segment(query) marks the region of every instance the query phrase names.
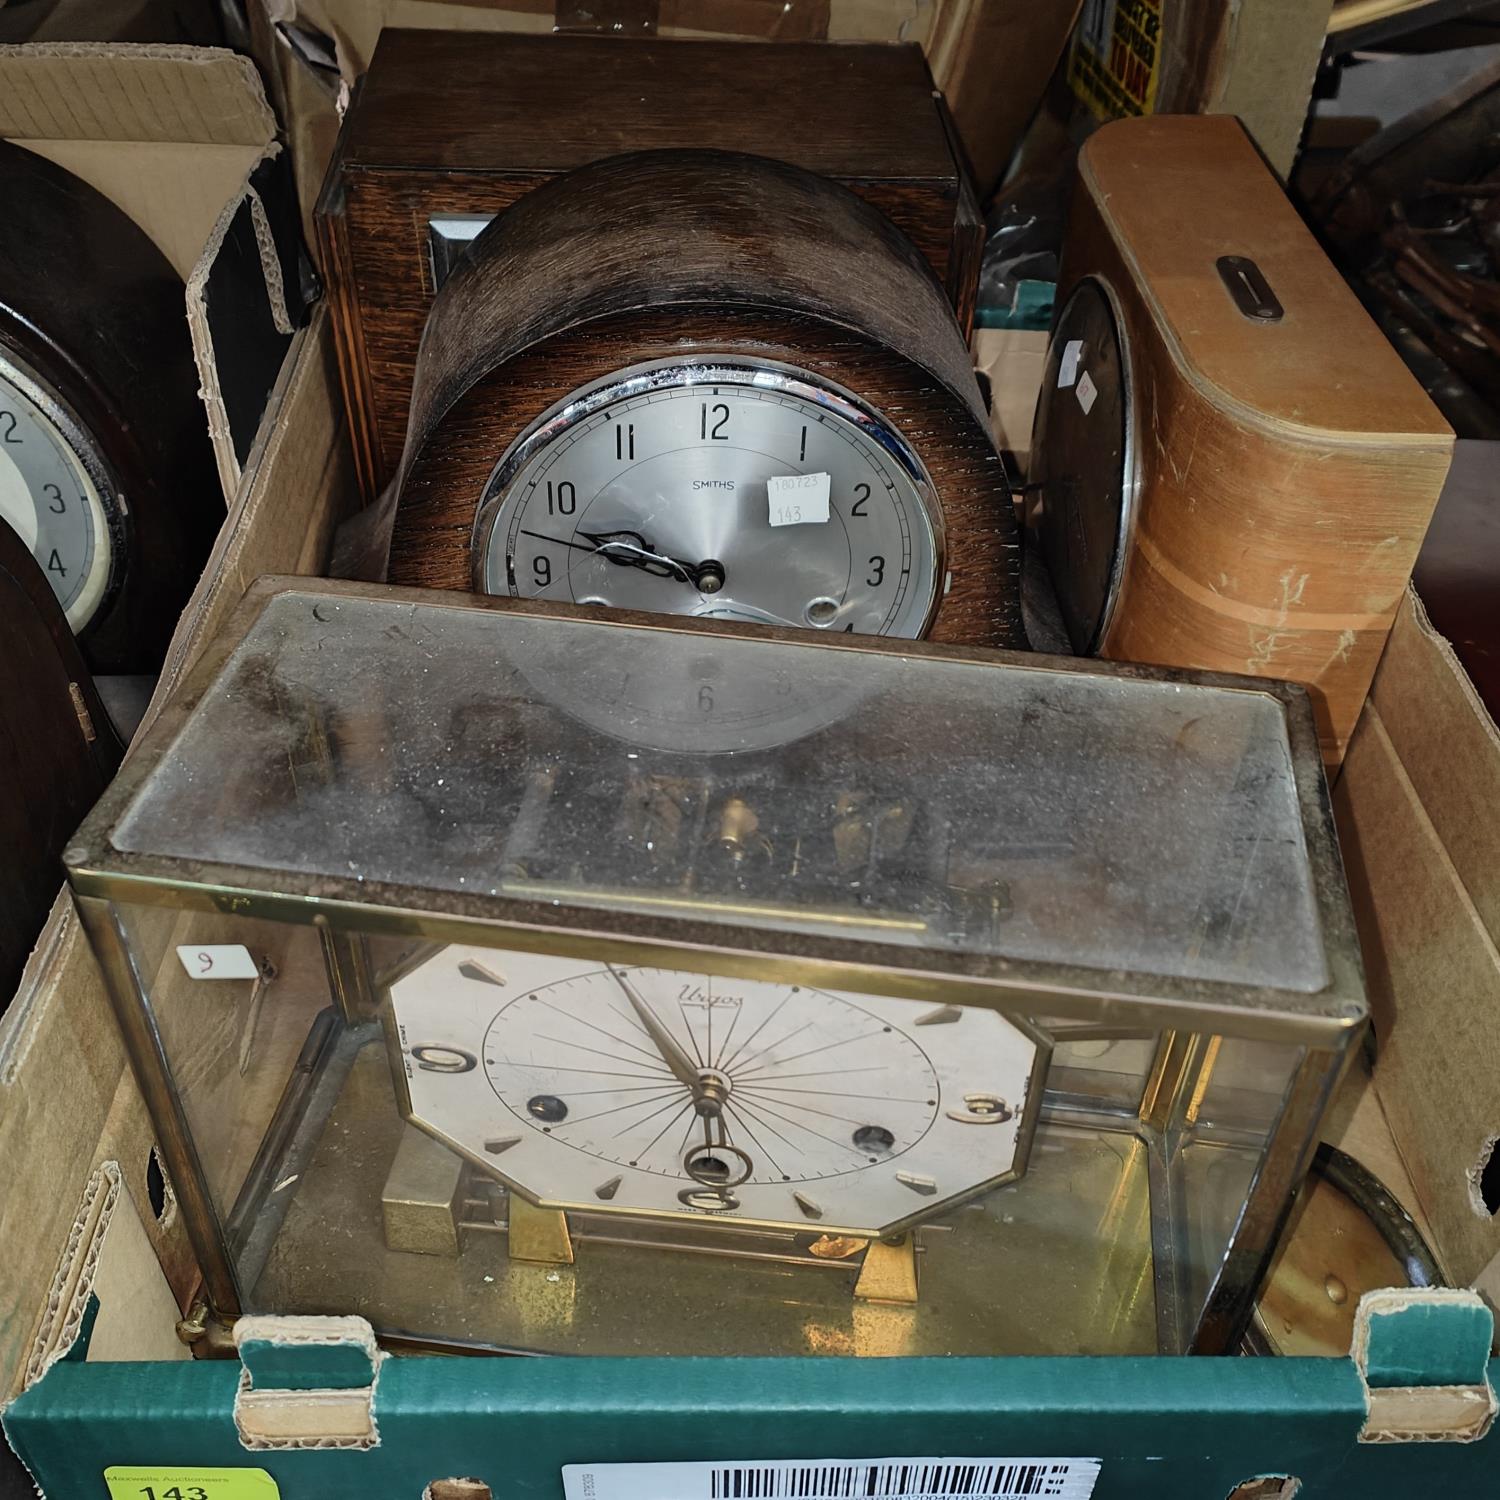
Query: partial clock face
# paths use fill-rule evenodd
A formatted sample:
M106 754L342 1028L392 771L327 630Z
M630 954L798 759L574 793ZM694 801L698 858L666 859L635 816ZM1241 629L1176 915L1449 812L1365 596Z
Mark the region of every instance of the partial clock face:
M942 529L930 479L900 433L872 409L801 370L737 360L732 363L639 365L582 390L543 417L500 461L482 496L475 532L475 584L489 593L824 630L913 637L924 634L938 602L943 561Z
M86 459L87 439L59 402L25 372L0 358L0 517L21 536L43 570L75 634L85 629L106 597L111 575L113 550L107 503L91 468L103 477L103 466L96 458Z
M1072 645L1081 655L1098 652L1118 600L1135 507L1137 449L1128 360L1112 293L1100 280L1088 279L1079 284L1059 315L1049 348L1033 437L1027 524L1043 556Z
M1023 1169L1023 1120L1038 1049L1030 1038L996 1012L804 987L455 946L444 948L391 985L390 995L413 1121L537 1202L560 1208L782 1226L872 1236L925 1217Z

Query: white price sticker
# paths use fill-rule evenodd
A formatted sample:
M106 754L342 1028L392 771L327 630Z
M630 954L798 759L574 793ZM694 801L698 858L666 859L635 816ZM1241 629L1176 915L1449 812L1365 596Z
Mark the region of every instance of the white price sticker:
M1092 1495L1102 1461L1084 1458L917 1457L911 1458L787 1460L728 1462L617 1463L564 1466L562 1471L566 1500L836 1500L840 1497L875 1497L879 1500L1084 1500Z
M814 523L826 523L830 517L831 475L825 472L771 477L767 482L769 524L773 527Z
M1089 374L1085 372L1077 384L1077 399L1085 414L1090 413L1098 394L1097 388L1093 382Z
M1073 386L1077 378L1079 364L1083 350L1083 341L1074 339L1068 342L1065 346L1059 365L1057 384L1059 389L1067 389Z
M246 946L231 944L213 945L177 945L176 952L186 972L194 979L257 979L261 972Z

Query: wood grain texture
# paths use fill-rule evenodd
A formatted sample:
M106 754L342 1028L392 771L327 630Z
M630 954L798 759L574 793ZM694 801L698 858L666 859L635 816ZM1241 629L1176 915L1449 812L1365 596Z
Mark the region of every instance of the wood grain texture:
M917 44L804 43L495 34L389 29L381 34L343 150L348 168L423 166L433 171L563 173L605 156L637 150L702 146L777 157L834 178L876 175L910 179L951 177L955 167L932 105L933 79Z
M820 178L768 161L709 152L654 152L599 163L533 191L480 237L437 299L422 342L390 554L390 581L453 588L472 587L471 532L481 491L497 461L532 421L579 386L642 360L687 355L749 356L793 365L835 382L874 406L898 427L929 469L945 517L952 586L934 625L935 638L984 644L1024 644L1018 605L1018 554L1013 511L965 344L939 285L912 245L862 199Z
M1450 462L1453 435L1306 230L1237 124L1222 118L1159 117L1107 125L1084 148L1060 293L1093 275L1108 283L1119 300L1133 371L1141 489L1119 599L1100 654L1113 658L1291 679L1310 687L1327 764L1338 765L1353 729ZM1286 311L1280 322L1258 323L1241 314L1216 273L1216 260L1227 253L1254 258Z
M402 449L417 346L434 291L426 225L435 214L498 214L546 180L605 156L635 150L708 146L783 160L841 181L875 205L911 238L944 282L965 333L972 323L984 227L945 107L916 46L665 41L405 32L386 31L349 116L318 214L320 251L335 310L361 486L369 499L393 476Z

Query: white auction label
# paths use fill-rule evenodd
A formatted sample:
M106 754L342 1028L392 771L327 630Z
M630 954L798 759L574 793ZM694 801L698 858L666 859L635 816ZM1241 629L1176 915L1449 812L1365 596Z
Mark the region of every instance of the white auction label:
M830 517L831 474L825 472L772 477L767 480L769 523L772 527L814 523L826 523Z
M233 944L195 945L177 945L176 952L186 972L195 979L256 979L261 972L246 946Z
M615 1463L563 1466L566 1500L858 1500L1034 1500L1087 1500L1093 1492L1102 1461L1084 1458L913 1457L909 1458L788 1460L736 1462Z
M1090 413L1098 394L1097 388L1089 375L1086 371L1079 381L1077 387L1077 399L1085 414Z
M1057 384L1059 389L1066 389L1073 386L1077 378L1078 368L1083 350L1083 341L1074 339L1065 345L1059 366Z

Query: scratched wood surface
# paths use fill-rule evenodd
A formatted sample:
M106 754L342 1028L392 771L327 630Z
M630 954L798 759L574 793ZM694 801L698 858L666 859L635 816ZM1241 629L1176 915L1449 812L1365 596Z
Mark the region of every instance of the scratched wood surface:
M361 486L369 498L394 474L402 449L417 344L434 294L427 225L435 214L497 214L542 182L604 156L636 150L707 146L784 160L843 182L873 203L913 240L942 280L966 333L972 322L984 228L947 112L917 46L724 42L487 35L391 30L384 33L348 121L318 215L319 249L333 304Z
M1223 117L1158 117L1105 126L1083 149L1060 293L1090 274L1106 280L1119 299L1133 370L1140 471L1137 517L1127 551L1121 593L1100 653L1108 657L1290 679L1310 687L1327 764L1341 762L1449 466L1453 434L1316 244L1237 123ZM1254 258L1286 312L1279 322L1259 323L1242 315L1219 278L1215 261L1225 254Z
M1019 609L1019 558L1014 511L965 344L939 283L912 244L864 200L826 180L777 163L710 152L656 152L599 163L530 193L477 242L436 301L419 356L390 554L391 582L450 588L472 588L471 532L481 491L498 459L535 419L578 386L645 359L694 354L743 355L785 362L832 380L878 408L898 427L929 469L944 517L951 584L931 633L938 639L995 645L1024 645Z

